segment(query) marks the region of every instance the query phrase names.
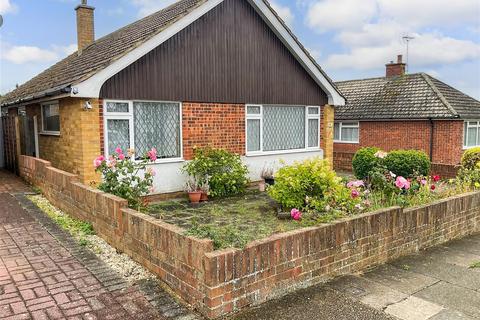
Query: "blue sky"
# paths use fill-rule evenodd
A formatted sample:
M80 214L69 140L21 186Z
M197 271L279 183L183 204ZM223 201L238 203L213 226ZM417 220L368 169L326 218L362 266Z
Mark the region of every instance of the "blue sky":
M409 72L426 72L480 100L480 0L274 0L272 4L334 81L383 76L385 63L396 59L396 54L405 54L405 45L401 36L408 34L414 37L410 45L410 55ZM4 24L0 29L0 93L4 93L14 88L16 83L22 83L75 50L76 36L74 8L81 0L0 0L0 12L4 18ZM168 0L89 0L89 4L96 7L95 14L96 37L101 37L174 1Z

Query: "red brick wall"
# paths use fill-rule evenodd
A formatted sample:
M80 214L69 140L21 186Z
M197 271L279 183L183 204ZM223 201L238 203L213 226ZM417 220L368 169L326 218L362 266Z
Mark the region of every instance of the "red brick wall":
M351 166L351 159L353 155L358 149L363 147L374 146L386 151L398 149L415 149L424 151L430 156L430 145L431 129L429 121L402 121L378 122L360 122L360 136L358 144L340 143L334 143L334 160L335 168L339 170L348 170ZM433 163L440 164L455 165L459 163L463 150L463 121L434 121L434 132Z
M245 105L241 104L224 104L202 103L190 103L186 102L182 105L183 113L183 126L182 130L183 138L183 154L185 159L192 159L194 147L202 147L209 146L226 149L233 152L243 155L245 154Z

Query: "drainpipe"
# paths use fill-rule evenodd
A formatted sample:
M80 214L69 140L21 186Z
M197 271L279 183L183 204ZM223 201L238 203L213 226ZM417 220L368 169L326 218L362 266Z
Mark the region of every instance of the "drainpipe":
M432 118L429 119L430 123L430 156L430 161L433 162L433 155L434 137L434 123L432 119Z

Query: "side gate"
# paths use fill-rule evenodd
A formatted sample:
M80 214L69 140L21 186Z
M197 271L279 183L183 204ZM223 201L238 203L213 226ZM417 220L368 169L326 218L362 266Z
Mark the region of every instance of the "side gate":
M21 155L35 156L36 151L35 142L35 134L34 118L24 115L14 116L9 115L1 117L1 130L0 139L3 135L3 156L5 169L18 174L18 156Z

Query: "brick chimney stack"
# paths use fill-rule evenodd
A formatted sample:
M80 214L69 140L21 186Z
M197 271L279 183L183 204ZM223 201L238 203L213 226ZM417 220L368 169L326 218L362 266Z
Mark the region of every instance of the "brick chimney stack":
M403 56L398 54L397 59L397 64L392 61L388 64L386 64L386 76L387 78L391 77L400 76L405 75L406 65L402 60Z
M82 50L89 45L94 42L95 38L94 33L94 7L87 5L87 0L82 0L80 5L76 6L77 26L78 54L81 54Z

